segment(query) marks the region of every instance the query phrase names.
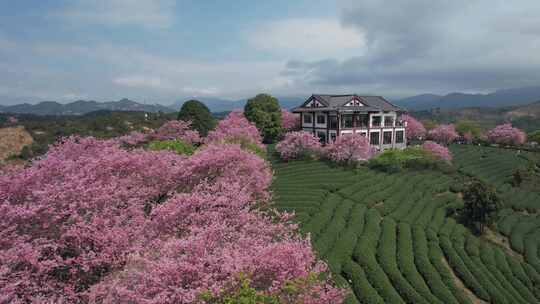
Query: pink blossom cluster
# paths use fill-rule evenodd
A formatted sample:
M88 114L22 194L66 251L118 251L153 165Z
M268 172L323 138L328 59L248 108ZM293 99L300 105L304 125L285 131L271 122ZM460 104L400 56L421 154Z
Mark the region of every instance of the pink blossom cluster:
M174 178L180 171L181 157L173 153L163 152L157 153L138 150L129 152L121 149L111 141L102 141L91 138L71 137L52 147L43 159L35 161L30 167L15 173L0 176L0 266L0 293L3 297L2 302L38 302L41 298L56 301L66 300L73 301L79 297L79 293L101 280L102 276L123 265L127 256L141 246L139 239L146 221L145 207L158 201L175 187Z
M162 125L162 126L152 133L150 134L150 138L154 140L181 140L187 143L192 144L196 144L201 142L200 134L196 131L191 129L191 122L187 121L177 120L171 120Z
M406 123L406 135L408 140L421 140L425 138L426 134L426 130L422 123L410 115L406 114L401 115L401 120Z
M11 116L7 118L7 122L10 124L17 124L19 120L15 117Z
M428 139L429 138L441 144L447 145L451 143L459 137L459 135L456 130L454 125L452 124L442 124L429 131L428 135Z
M242 142L247 141L264 148L261 135L255 124L246 119L242 111L238 110L233 110L227 117L220 121L214 130L210 131L205 141L206 143L215 142Z
M286 131L297 130L300 126L300 116L297 114L292 113L286 109L281 109L282 124L282 128Z
M449 162L452 160L452 155L448 148L442 145L436 143L432 141L425 141L422 146L423 149L435 157L442 160Z
M286 134L283 140L276 145L276 150L280 155L281 159L286 160L305 158L313 157L316 156L322 152L322 147L320 142L318 138L313 135L313 133L304 131L296 131L294 132L290 132Z
M121 144L123 144L131 146L135 146L148 142L149 138L148 134L136 131L133 131L126 135L118 137L116 140Z
M486 134L488 140L493 143L508 145L521 145L525 143L526 139L526 134L518 128L515 128L509 123L497 126L493 129L488 131Z
M340 136L334 141L327 145L324 150L327 157L331 160L337 162L346 162L348 163L368 160L376 154L375 148L370 145L366 137L358 134L347 134Z
M308 284L292 299L284 291L288 282L317 276L326 269L316 258L308 240L301 238L286 214L272 216L253 207L260 202L268 200L272 176L268 163L254 154L242 150L239 145L208 144L189 157L165 151L123 150L116 140L71 137L52 147L45 156L23 169L3 171L0 179L0 302L20 302L179 303L200 303L203 294L218 298L234 288L240 274L247 275L253 288L291 303L338 303L344 298L343 290L332 287L325 279Z

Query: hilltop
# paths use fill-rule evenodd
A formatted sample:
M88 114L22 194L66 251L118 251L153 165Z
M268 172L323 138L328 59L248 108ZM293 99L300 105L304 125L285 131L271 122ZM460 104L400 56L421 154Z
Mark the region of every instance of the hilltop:
M155 113L160 112L173 112L174 110L165 106L157 104L147 105L149 104L142 104L125 98L118 101L103 102L79 100L66 104L62 104L55 101L44 101L33 105L26 103L9 106L0 106L0 112L11 113L19 113L41 115L82 115L87 113L101 110L118 111L126 111L149 112Z
M486 94L471 94L456 92L445 95L427 94L423 94L395 100L395 103L412 111L426 110L434 108L448 109L452 109L468 107L495 107L516 106L530 103L540 99L540 86L531 86L533 87L514 88L510 89L498 90L494 92Z

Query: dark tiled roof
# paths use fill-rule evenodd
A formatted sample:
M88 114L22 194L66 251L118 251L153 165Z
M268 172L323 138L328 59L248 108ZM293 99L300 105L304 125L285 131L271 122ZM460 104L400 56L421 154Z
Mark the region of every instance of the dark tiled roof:
M320 111L390 111L404 111L402 108L398 107L380 96L362 96L350 94L351 95L332 95L314 94L307 100L309 100L313 97L325 105L325 107L316 108ZM352 100L355 96L364 106L345 106L345 104ZM303 105L293 109L294 112L312 111L314 108L304 108Z

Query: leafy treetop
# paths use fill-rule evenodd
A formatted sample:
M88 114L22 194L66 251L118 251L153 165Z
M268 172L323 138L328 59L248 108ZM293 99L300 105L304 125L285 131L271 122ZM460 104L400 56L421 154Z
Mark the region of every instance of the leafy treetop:
M210 130L214 129L216 122L207 106L203 103L197 100L190 100L185 102L182 106L180 111L178 114L178 120L191 121L191 126L193 129L198 131L201 135L206 136Z
M275 141L282 131L282 118L281 109L278 100L272 96L267 94L260 94L248 100L244 108L244 114L247 119L255 124L262 134L265 142L270 143Z

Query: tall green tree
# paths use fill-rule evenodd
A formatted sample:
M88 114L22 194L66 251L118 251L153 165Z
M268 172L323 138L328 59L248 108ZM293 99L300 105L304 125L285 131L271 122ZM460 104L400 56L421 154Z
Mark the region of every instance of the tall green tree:
M464 218L472 227L476 227L480 234L484 234L485 226L492 224L498 211L501 207L501 201L496 192L495 189L484 183L478 180L475 180L468 185L467 185L463 193L464 206L462 210Z
M198 131L202 136L206 136L210 130L214 129L216 122L207 106L203 103L197 100L189 100L183 104L180 111L178 115L178 120L191 121L192 123L192 128Z
M256 124L257 127L262 134L264 142L271 143L275 141L281 133L282 129L282 124L281 109L278 100L272 96L267 94L260 94L248 100L244 108L244 114L247 119Z

